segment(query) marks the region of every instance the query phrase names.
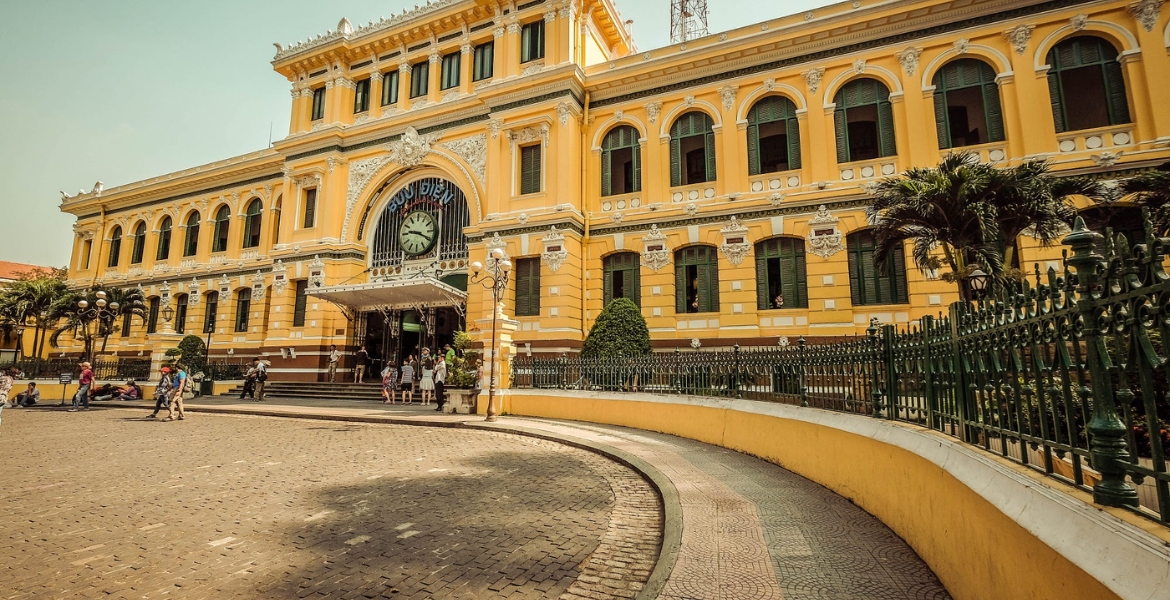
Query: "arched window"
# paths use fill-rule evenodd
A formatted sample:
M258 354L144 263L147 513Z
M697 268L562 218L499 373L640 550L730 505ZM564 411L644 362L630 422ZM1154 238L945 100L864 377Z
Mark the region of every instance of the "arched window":
M122 234L122 230L120 226L115 226L111 233L109 256L107 266L110 268L117 267L119 262Z
M189 298L189 294L179 294L175 300L176 304L174 329L176 333L180 334L185 333L185 325L187 317Z
M139 222L135 228L133 235L132 251L131 264L140 264L143 260L146 237L146 227L145 222Z
M787 308L808 308L807 281L804 243L802 239L789 237L777 237L758 242L755 247L758 309L763 310Z
M215 223L212 252L222 252L227 250L230 225L231 210L225 205L220 207L215 216Z
M239 291L237 295L235 332L247 332L249 323L251 294L251 288L244 288Z
M282 204L282 199L278 197L273 207L272 228L273 232L272 237L272 243L274 246L279 243L280 223Z
M604 304L608 305L613 299L624 298L630 299L636 305L640 306L640 255L635 252L620 252L607 256L603 260L604 282Z
M845 85L835 96L835 125L838 162L843 163L896 155L894 124L888 88L876 79L864 78L855 80Z
M201 216L199 212L192 212L189 216L186 223L186 230L184 244L184 257L194 256L197 252Z
M715 246L697 245L680 249L675 252L676 276L676 313L719 312L719 288L717 255Z
M748 114L747 143L749 162L749 175L755 175L800 169L801 163L799 128L795 104L787 98L780 96L769 96L754 104Z
M158 296L149 298L148 305L147 334L151 334L156 333L157 329L161 300Z
M693 111L684 114L675 121L670 130L670 152L671 186L681 186L716 181L716 158L712 118L700 111Z
M891 251L883 270L875 262L876 239L871 230L864 230L847 235L848 263L852 302L854 306L867 305L903 304L908 302L904 253L901 242Z
M994 69L984 61L973 59L961 59L946 64L934 77L934 104L937 130L940 149L955 148L1005 140L999 91Z
M167 216L161 222L159 227L158 242L156 253L156 261L164 261L168 259L171 245L172 223L171 217Z
M1057 133L1130 123L1130 116L1124 79L1116 48L1106 40L1093 36L1079 36L1064 40L1049 51L1047 61L1049 66L1048 77L1052 110Z
M641 188L641 164L639 134L635 128L630 126L620 126L612 130L604 137L601 147L601 196L608 196L639 192Z
M246 211L243 247L250 248L259 246L260 243L262 219L261 221L262 203L259 199L253 199L249 204Z
M218 309L219 295L219 291L211 291L206 295L205 302L205 320L203 333L210 333L214 332Z

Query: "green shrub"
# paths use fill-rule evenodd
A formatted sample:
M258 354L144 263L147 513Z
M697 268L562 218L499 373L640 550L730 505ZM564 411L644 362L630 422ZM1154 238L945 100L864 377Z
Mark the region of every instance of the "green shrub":
M187 335L182 339L177 348L179 357L178 363L192 371L202 370L204 366L205 353L203 341L198 336L192 335Z
M593 325L583 344L581 356L585 358L626 356L624 357L643 356L651 353L651 343L647 324L638 307L630 299L620 298L609 303L602 311Z
M448 366L447 386L452 388L471 389L477 385L476 377L481 360L479 352L471 349L473 344L471 337L466 331L460 331L455 334L453 346L456 351L456 357Z

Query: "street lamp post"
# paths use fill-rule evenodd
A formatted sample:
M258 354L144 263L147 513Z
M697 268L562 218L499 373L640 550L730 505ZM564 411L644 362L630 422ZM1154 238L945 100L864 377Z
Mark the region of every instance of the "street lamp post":
M478 284L491 291L493 300L492 309L492 331L490 345L492 352L491 362L489 368L489 398L485 421L496 421L497 415L494 399L496 386L496 367L498 351L496 344L496 336L497 324L502 309L501 300L507 287L513 264L506 258L502 249L497 248L492 250L489 256L489 264L485 272L484 265L478 262L471 263L472 275L469 283Z
M990 276L980 269L976 268L968 277L968 282L971 292L972 300L977 300L983 298L986 294L989 283Z
M85 335L89 338L86 349L86 361L93 361L92 351L93 339L89 334L89 323L96 320L100 324L103 319L108 318L112 320L116 316L120 305L116 302L107 303L105 291L99 290L95 292L96 299L92 309L87 299L78 300L78 317L81 321L85 329Z
M14 332L16 336L16 358L18 362L23 356L23 334L25 330L25 326L21 323L18 323L14 328Z

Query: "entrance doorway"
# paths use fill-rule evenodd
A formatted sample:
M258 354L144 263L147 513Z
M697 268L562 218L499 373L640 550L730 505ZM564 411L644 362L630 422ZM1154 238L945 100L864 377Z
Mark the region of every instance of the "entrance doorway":
M380 372L386 363L399 364L410 356L419 357L424 346L434 352L440 351L444 345L453 343L455 333L463 329L465 324L462 312L452 307L438 307L426 309L379 311L369 311L362 316L366 324L364 335L357 342L366 346L376 373Z

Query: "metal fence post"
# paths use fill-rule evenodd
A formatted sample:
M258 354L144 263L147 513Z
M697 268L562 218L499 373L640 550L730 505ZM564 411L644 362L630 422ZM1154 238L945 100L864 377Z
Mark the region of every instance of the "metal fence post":
M872 416L881 417L881 411L883 388L881 384L879 375L882 363L878 322L874 317L866 331L871 357L871 384Z
M1094 295L1101 292L1100 270L1104 263L1103 257L1095 252L1095 246L1103 240L1103 236L1086 228L1083 218L1077 217L1072 234L1063 239L1063 243L1071 247L1073 253L1067 262L1076 270L1078 303L1076 307L1084 322L1082 337L1086 348L1092 388L1082 384L1078 391L1083 397L1091 394L1093 415L1086 429L1090 435L1089 446L1093 467L1101 473L1101 479L1093 488L1094 502L1108 506L1139 506L1137 492L1126 480L1125 464L1131 462L1126 440L1127 430L1117 413L1111 376L1109 371L1107 350L1100 328L1098 309L1101 303Z
M884 368L884 399L887 410L887 418L897 419L899 410L897 372L896 368L894 347L895 329L894 325L883 325L882 330L882 335L881 339Z
M802 407L810 407L806 375L807 369L807 361L805 353L806 340L801 335L797 341L800 359L799 364L800 369L798 381Z
M923 344L922 352L923 392L925 396L928 415L927 421L930 428L936 430L940 428L940 421L938 415L939 404L933 380L934 376L934 367L932 349L933 336L935 327L933 317L925 314L920 320L921 343Z
M950 304L949 309L950 335L949 351L952 362L954 399L960 426L957 434L963 442L974 443L977 438L970 422L974 382L968 384L966 366L963 358L960 340L961 332L961 322L966 304L961 301Z
M740 347L738 343L736 343L733 348L734 364L732 377L729 381L729 383L735 386L735 396L738 400L742 398L740 366Z

